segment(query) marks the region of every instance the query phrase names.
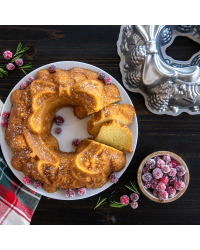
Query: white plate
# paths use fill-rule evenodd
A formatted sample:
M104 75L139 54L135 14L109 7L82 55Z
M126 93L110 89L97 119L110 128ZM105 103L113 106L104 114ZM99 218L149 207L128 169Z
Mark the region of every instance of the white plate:
M75 147L71 146L71 141L76 138L81 139L87 138L91 136L87 132L87 122L90 116L80 120L73 115L72 109L68 108L58 110L57 114L61 115L65 118L65 122L61 128L63 129L62 134L55 136L54 131L56 126L55 123L52 127L52 133L57 139L59 143L60 149L67 152L75 150ZM10 97L11 93L16 89L19 89L20 83L27 80L27 79L31 74L34 78L37 72L42 69L47 69L51 64L55 64L57 68L60 68L64 70L68 70L74 67L79 67L91 70L97 72L101 71L105 73L111 78L113 83L118 87L122 99L119 103L129 104L133 105L128 95L122 86L110 75L104 71L94 66L85 63L72 61L60 61L62 62L57 62L46 65L39 68L26 75L23 79L20 80L13 89L7 98L3 107L2 112L6 111L10 111L11 106ZM25 175L21 172L14 169L11 164L11 161L13 154L10 147L7 144L4 138L5 136L5 128L0 127L1 139L1 146L3 154L8 165L16 177L21 181ZM121 171L117 173L117 177L121 177L124 172L127 168L131 161L137 144L138 133L138 129L137 118L135 114L133 122L129 127L132 133L133 142L132 143L133 153L127 153L126 156L127 160L126 167ZM65 196L65 190L59 190L54 193L48 193L43 189L35 189L33 184L26 186L38 193L47 197L62 200L69 200ZM85 195L81 196L77 194L71 200L76 200L86 198L97 194L109 188L112 184L111 182L107 182L103 187L95 189L89 189Z

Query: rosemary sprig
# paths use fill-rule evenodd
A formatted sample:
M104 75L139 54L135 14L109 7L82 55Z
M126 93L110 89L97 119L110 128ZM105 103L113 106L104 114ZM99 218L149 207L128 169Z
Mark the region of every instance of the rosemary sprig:
M24 65L20 67L19 67L23 72L25 75L26 75L29 70L30 72L32 68L32 64L31 63L27 63L29 64Z
M4 66L0 66L0 78L3 78L3 75L8 75L8 72L3 69L5 66L4 64Z
M139 193L137 189L137 186L135 181L129 183L131 183L131 186L125 185L125 187L129 189L135 193L137 193L139 196Z
M111 201L110 206L111 207L117 208L121 208L126 206L130 204L131 203L125 204L123 204L119 202Z
M98 200L97 204L94 209L95 209L102 205L106 203L105 200L107 199L105 198L101 200L101 195Z
M26 51L30 48L28 47L24 47L22 50L22 45L20 42L17 47L16 52L12 60L13 63L16 59L17 59L22 57L25 51Z

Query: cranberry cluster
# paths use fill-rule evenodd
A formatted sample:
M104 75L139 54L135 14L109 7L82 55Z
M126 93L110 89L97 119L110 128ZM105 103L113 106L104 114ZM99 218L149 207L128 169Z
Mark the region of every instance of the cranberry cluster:
M160 156L157 156L148 160L142 170L142 179L143 185L145 189L150 189L153 193L154 196L159 198L161 200L166 200L175 196L177 192L182 190L185 188L184 177L186 171L185 167L180 165L176 160L172 159L170 155L164 155Z
M109 76L105 76L107 75L103 72L99 72L98 74L98 78L101 80L103 80L104 84L108 85L111 84L112 81L110 77Z

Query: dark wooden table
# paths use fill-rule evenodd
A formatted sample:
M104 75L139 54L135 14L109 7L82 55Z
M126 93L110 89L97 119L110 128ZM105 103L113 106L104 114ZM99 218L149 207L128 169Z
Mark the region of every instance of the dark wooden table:
M184 113L176 117L164 115L155 115L148 111L144 103L143 97L139 94L127 91L135 107L137 113L139 133L137 147L132 161L128 168L120 179L119 182L100 194L108 200L113 200L118 201L121 195L132 193L124 187L131 181L136 179L137 170L140 163L147 155L155 151L164 150L171 151L182 157L185 161L189 168L190 174L190 181L188 189L183 196L174 202L166 204L161 204L151 201L141 194L139 202L139 206L135 211L128 206L124 208L117 209L105 205L95 210L93 209L100 195L96 195L90 198L76 201L62 201L42 197L40 202L32 218L31 224L60 224L73 225L116 224L134 224L149 225L168 224L172 225L177 224L200 224L200 169L199 165L200 153L200 116L196 115L192 116ZM32 63L34 69L51 62L62 61L78 61L88 63L96 66L108 72L122 84L122 79L119 67L120 60L117 51L116 43L119 35L120 26L0 26L0 53L8 49L14 52L19 41L24 45L30 46L30 50L24 55L24 63ZM186 38L177 38L173 44L166 52L177 60L188 60L193 54L199 50L199 45ZM4 101L14 86L24 75L20 70L15 70L7 76L0 80L0 99ZM0 56L0 65L6 63L2 56Z

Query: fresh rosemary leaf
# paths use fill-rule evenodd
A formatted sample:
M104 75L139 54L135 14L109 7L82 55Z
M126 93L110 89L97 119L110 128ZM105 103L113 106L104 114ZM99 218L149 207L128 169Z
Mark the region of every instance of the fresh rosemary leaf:
M26 75L29 70L30 72L32 68L32 64L31 63L27 63L29 64L24 65L20 67L19 67L23 72L25 75Z
M135 193L137 193L139 196L139 193L137 189L137 186L135 181L129 183L131 183L131 186L125 185L125 187L129 189Z
M15 62L19 57L20 59L23 55L23 54L19 54L19 55L15 57L10 61Z
M105 198L101 200L101 195L98 200L97 204L94 209L98 208L100 206L105 204L106 202L105 203L106 198Z
M22 45L23 44L19 43L15 54L14 57L14 58L19 55L21 55L22 56L26 50L27 51L29 48L30 47L26 47L22 49Z
M126 204L123 204L119 202L111 201L110 206L111 207L117 208L121 208L126 206L130 203Z
M8 75L8 72L3 69L5 66L6 65L0 67L0 78L3 78L4 75Z

